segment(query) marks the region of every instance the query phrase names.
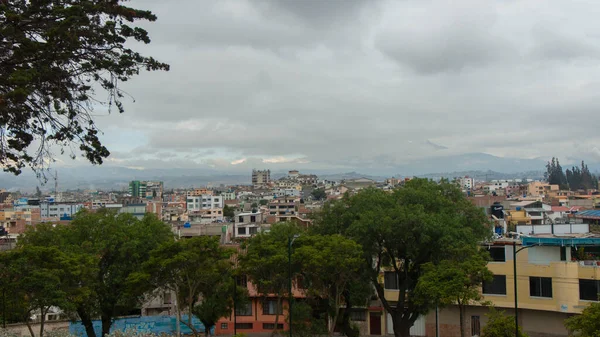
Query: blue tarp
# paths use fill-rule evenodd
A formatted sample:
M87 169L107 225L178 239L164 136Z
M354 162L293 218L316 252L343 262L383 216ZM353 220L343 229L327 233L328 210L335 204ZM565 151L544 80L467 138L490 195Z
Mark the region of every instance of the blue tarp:
M141 333L153 333L159 335L163 333L166 334L176 334L176 316L145 316L143 317L138 317L120 318L113 321L110 332L117 330L123 331L128 330L134 330ZM80 321L70 323L69 330L71 335L85 337L86 335L85 328ZM204 332L204 325L194 316L191 322L198 331ZM94 320L93 323L97 337L101 335L101 320ZM192 331L185 324L180 323L181 334L192 334ZM187 315L182 315L182 320L187 320ZM214 327L211 332L214 333Z

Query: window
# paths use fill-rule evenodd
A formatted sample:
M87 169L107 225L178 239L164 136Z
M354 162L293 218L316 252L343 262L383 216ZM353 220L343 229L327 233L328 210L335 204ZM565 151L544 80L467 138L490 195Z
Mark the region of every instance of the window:
M263 323L263 329L266 330L274 330L275 328L275 324L273 323ZM279 323L277 325L277 329L283 330L283 324Z
M390 272L386 271L384 274L384 288L387 289L391 289L395 290L399 289L399 284L397 274L394 272Z
M244 222L243 217L244 216L239 216L238 218L238 222L243 223Z
M238 275L240 276L236 276L236 284L241 287L247 287L247 276L245 275Z
M482 290L483 294L502 295L506 295L506 275L494 275L491 281L487 281L482 284Z
M252 303L250 302L244 305L238 306L236 306L236 315L239 316L252 316Z
M530 297L541 297L552 298L552 278L540 277L530 277Z
M263 314L266 315L276 315L278 312L281 316L283 313L282 307L281 305L278 309L277 305L277 301L272 299L268 299L268 300L263 301Z
M170 304L172 303L171 294L170 292L165 292L163 295L163 304Z
M235 325L236 329L252 329L253 327L253 323L236 323Z
M215 198L214 200L213 198L213 202L218 203L219 202L219 198Z
M228 328L228 324L226 323L221 323L221 329L223 330L227 330Z
M305 280L304 276L301 275L297 277L296 278L296 286L298 289L302 289L305 290L309 288L307 288L306 279Z
M354 309L356 310L351 311L350 315L350 319L353 321L366 321L367 314L366 310L358 310Z
M579 288L580 300L598 301L600 292L600 281L596 280L588 279L579 279Z
M480 322L480 316L471 316L471 336L479 336L481 335Z
M246 228L244 227L240 227L242 228L238 228L238 234L241 235L246 235Z
M251 216L250 218L250 222L254 222L252 223L256 222L256 216Z
M560 259L561 261L565 261L567 260L566 247L560 247Z
M489 253L492 261L497 262L505 262L506 260L505 252L505 248L506 247L503 246L499 247L490 247L489 249Z
M257 234L257 229L259 228L255 227L250 227L249 230L249 234L252 235Z

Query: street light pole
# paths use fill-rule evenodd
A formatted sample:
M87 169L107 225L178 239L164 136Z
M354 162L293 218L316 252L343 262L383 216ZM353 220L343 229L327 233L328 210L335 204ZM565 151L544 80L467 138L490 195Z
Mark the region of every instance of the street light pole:
M518 330L519 332L518 317L518 310L517 279L517 254L522 250L536 246L540 246L540 244L533 244L529 246L523 246L517 250L516 247L516 241L513 241L513 267L514 289L514 297L515 319L515 337L519 337Z
M514 297L515 319L515 337L519 337L518 334L519 327L518 326L518 297L517 288L517 257L516 242L513 242L513 261L514 293Z
M289 337L292 337L292 303L293 299L292 286L292 265L291 261L292 251L292 247L294 240L300 236L297 233L296 235L288 237L288 252L289 282L288 286L289 296L289 300L288 298L289 303L288 308L289 306Z

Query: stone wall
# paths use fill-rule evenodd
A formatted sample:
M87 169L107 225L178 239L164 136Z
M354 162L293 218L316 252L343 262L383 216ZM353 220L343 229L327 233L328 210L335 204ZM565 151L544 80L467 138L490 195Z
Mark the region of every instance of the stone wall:
M69 326L70 322L67 320L59 320L53 321L45 322L44 327L44 331L61 330L69 330ZM28 328L26 324L22 323L18 323L14 324L7 324L6 329L11 332L19 336L27 337L31 335ZM40 323L30 323L31 326L36 336L39 336Z

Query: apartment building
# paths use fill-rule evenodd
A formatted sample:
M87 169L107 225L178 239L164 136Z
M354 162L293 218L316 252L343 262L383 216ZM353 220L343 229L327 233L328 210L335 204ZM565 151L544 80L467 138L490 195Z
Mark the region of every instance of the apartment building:
M475 182L474 178L468 176L464 176L457 179L457 181L460 187L463 191L469 191L475 188Z
M70 220L72 217L74 215L84 207L84 203L59 203L46 201L42 201L39 205L40 205L40 211L42 220L47 219L53 219Z
M234 218L234 233L235 237L240 238L247 238L258 233L266 227L265 222L265 217L262 212L256 211L258 212L244 212L237 214Z
M546 234L523 236L519 240L501 239L482 249L489 249L492 260L487 266L494 275L492 280L484 283L481 289L484 299L508 315L514 315L515 297L514 284L516 263L517 294L519 326L531 337L565 337L569 335L563 323L565 319L575 314L580 314L591 302L597 302L600 291L600 236L589 234L554 235ZM439 311L438 323L441 337L460 337L459 310L454 305ZM487 322L486 312L490 309L477 305L467 307L465 318L467 336L480 336L482 329ZM435 310L426 315L414 330L422 329L424 323L426 336L435 336L436 325ZM385 278L386 298L393 299L395 290L392 276ZM388 320L387 325L392 325Z
M163 196L163 181L142 181L136 180L129 183L129 194L133 197L137 197L149 199L153 199L156 198L161 199Z
M0 210L0 227L3 227L10 234L20 234L24 232L27 226L39 223L41 221L40 208L32 208L34 207L26 209L21 208L19 209L4 209Z
M213 208L211 209L204 209L192 211L188 211L188 220L193 223L199 223L204 224L218 222L224 222L223 209L221 208Z
M296 197L283 196L281 197L275 198L268 203L268 207L269 215L274 215L280 217L291 216L296 214L296 203L299 199Z
M204 194L202 195L190 195L186 198L187 208L188 211L196 211L210 209L222 209L224 206L224 200L222 196L215 196L211 194Z
M543 196L549 193L550 192L555 192L559 191L559 186L557 185L553 185L543 182L537 181L533 181L535 182L530 182L527 186L527 195L532 196Z
M270 170L253 170L252 173L252 185L255 187L260 187L264 186L269 185L271 181Z

